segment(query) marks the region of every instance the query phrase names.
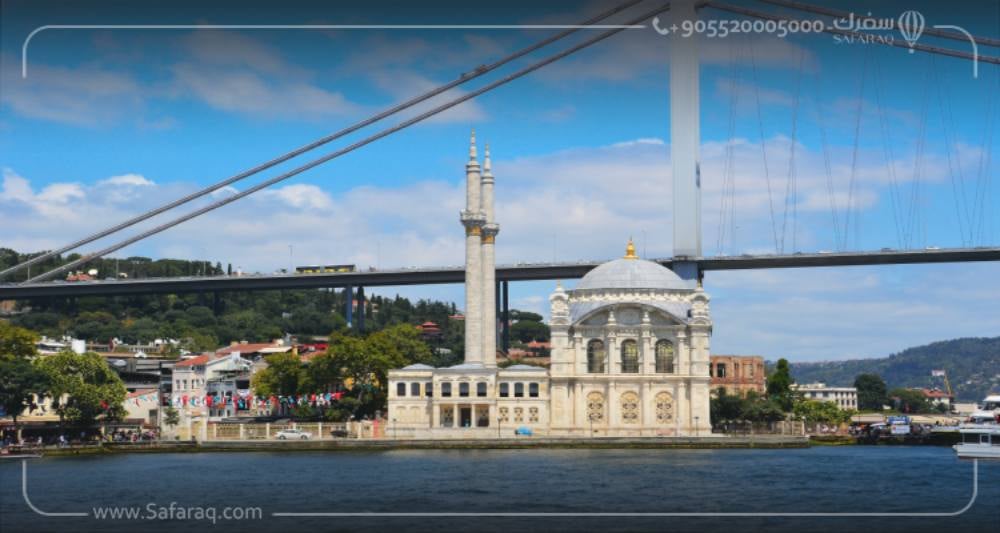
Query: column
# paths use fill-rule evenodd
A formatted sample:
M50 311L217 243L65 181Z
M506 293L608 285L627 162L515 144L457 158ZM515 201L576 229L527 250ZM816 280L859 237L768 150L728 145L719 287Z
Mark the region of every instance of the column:
M358 332L364 332L365 326L365 297L364 290L363 286L359 286L357 293L358 307Z
M353 328L353 289L351 285L347 285L344 290L345 300L345 320L348 328Z
M502 281L502 288L503 305L502 316L502 329L503 335L502 346L505 354L509 351L510 347L509 307L509 281Z

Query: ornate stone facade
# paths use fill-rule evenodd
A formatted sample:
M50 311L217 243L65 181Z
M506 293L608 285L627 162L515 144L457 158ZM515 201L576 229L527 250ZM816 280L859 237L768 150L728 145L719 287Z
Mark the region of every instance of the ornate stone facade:
M710 431L709 404L709 339L712 327L708 296L700 286L683 280L660 264L636 258L631 242L625 257L599 266L585 276L572 292L557 288L550 298L552 338L550 385L553 407L551 434L635 436L673 435L708 435Z

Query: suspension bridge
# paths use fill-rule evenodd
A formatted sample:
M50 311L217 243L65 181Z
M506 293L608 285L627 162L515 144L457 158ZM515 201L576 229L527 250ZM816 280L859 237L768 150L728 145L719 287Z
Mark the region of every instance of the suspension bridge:
M0 272L0 299L195 292L357 287L362 299L364 286L462 283L465 271L458 267L416 268L340 273L99 280L79 282L50 281L67 272L350 153L597 44L629 28L634 28L664 14L668 25L697 20L701 11L713 10L748 19L791 22L810 16L875 20L871 17L788 0L756 0L761 6L752 8L714 1L677 0L634 14L642 0L631 0L493 62L474 67L448 83L385 110L355 124L178 199L50 251L38 255ZM837 204L830 151L821 121L820 126L836 252L796 253L797 191L795 153L803 110L801 56L796 88L783 198L773 192L780 188L772 154L769 166L758 93L754 94L767 193L769 222L775 253L723 255L736 230L736 184L740 173L730 144L726 149L715 256L705 256L702 251L699 71L697 38L670 37L670 140L673 198L673 257L656 260L688 279L700 278L705 271L989 261L1000 261L1000 247L985 246L990 208L992 135L998 106L993 97L984 111L986 122L976 176L964 176L956 153L948 152L948 176L954 193L960 248L921 247L921 194L919 178L904 186L889 139L892 134L880 88L881 66L866 54L861 73L861 96L867 79L874 86L892 208L892 221L898 248L873 251L851 251L847 248L861 240L858 160L861 136L855 130L846 203ZM191 211L19 283L2 283L3 279L120 232L324 146L506 66L591 26L586 39L453 99L241 191ZM1000 47L1000 40L947 29L927 27L923 33L944 40L970 43L973 51L911 42L872 40L872 46L902 47L914 52L973 62L976 68L1000 66L1000 57L990 50ZM579 278L601 261L592 262L515 264L497 267L498 294L512 281ZM752 45L742 50L732 46L733 84L740 83L735 64L751 63L751 82L759 81ZM939 84L936 96L930 83L923 96L919 138L926 137L926 110L935 96L943 117L947 111ZM845 30L828 23L824 33L865 38L864 30ZM913 176L919 177L924 155L922 141L913 160ZM955 142L954 126L942 132L949 145ZM729 140L735 136L735 117L730 109ZM601 24L615 16L626 18L620 25ZM863 111L859 104L855 117L859 129Z

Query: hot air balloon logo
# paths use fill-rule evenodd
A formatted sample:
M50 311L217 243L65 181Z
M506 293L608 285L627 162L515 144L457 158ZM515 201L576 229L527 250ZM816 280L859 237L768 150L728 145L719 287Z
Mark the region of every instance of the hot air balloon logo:
M923 16L920 12L913 10L909 10L902 13L898 20L898 24L900 32L909 45L909 53L914 53L913 46L921 35L925 27L925 20Z

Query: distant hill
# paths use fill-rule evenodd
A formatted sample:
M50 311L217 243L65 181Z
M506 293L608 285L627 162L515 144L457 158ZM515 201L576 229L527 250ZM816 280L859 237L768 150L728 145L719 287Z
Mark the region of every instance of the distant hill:
M945 370L958 401L980 401L990 392L1000 391L1000 337L987 338L965 338L937 342L907 349L885 358L863 359L809 363L791 363L792 376L797 383L821 381L829 385L851 386L859 373L875 373L880 375L890 388L899 387L927 387L938 386L944 389L943 379L930 376L933 369Z

